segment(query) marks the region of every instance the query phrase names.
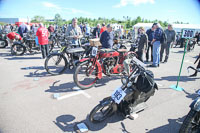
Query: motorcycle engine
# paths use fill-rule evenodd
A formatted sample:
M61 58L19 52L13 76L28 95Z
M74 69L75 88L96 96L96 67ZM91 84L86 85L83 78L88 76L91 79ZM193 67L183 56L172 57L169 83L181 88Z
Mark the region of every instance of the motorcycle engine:
M111 73L112 68L114 68L116 64L117 60L115 57L108 57L110 58L106 58L103 60L103 64L105 71L106 69L106 74L108 75L112 74Z

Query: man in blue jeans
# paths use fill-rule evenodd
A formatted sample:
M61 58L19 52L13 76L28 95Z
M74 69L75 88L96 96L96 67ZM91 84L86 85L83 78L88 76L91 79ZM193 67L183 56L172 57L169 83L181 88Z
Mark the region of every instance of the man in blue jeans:
M154 23L152 27L154 27L155 31L154 36L152 41L153 47L153 64L149 66L152 67L159 67L160 61L160 51L161 41L160 43L163 32L164 31L160 28L158 23Z

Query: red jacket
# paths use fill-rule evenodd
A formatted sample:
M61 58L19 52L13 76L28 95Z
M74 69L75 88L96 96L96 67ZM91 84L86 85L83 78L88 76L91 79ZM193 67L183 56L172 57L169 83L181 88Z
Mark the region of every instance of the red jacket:
M101 34L107 29L105 26L103 26L100 31L100 35Z
M16 38L16 36L19 36L19 40L22 40L21 36L18 34L14 32L11 32L7 34L7 37L11 40L17 39Z
M38 40L40 45L47 45L48 43L48 31L45 27L42 27L38 28L38 29L36 33L36 36L38 36Z

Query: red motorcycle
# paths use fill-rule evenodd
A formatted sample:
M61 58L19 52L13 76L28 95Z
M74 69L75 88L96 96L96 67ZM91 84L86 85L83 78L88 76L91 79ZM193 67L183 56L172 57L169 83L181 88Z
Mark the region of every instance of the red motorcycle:
M84 58L80 60L80 63L78 67L77 67L73 76L75 84L82 89L87 89L92 87L95 85L96 81L102 78L102 73L103 73L108 76L113 75L119 74L123 72L124 68L123 62L125 59L132 58L137 55L134 52L130 51L128 53L127 49L120 49L116 51L111 49L103 49L97 50L97 48L95 47L93 47L92 52L92 57L88 58Z

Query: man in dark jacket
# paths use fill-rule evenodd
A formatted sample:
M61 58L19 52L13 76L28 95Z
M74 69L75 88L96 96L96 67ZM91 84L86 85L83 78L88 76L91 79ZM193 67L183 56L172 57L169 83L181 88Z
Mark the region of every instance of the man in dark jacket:
M153 47L153 65L152 63L151 67L159 67L160 61L160 48L161 42L163 31L160 27L161 26L157 23L154 23L153 26L155 29L155 31L154 36L152 41Z
M27 33L28 31L27 26L23 23L19 26L18 30L18 34L19 33L21 37L23 37L23 33Z
M169 24L168 26L168 30L167 28L164 32L166 35L166 40L167 38L166 43L165 41L162 45L161 43L160 58L160 62L162 62L163 54L165 50L165 54L166 54L164 62L167 62L168 60L169 55L170 51L170 46L174 44L175 44L176 38L176 33L173 29L171 24Z
M101 45L102 43L102 48L108 48L112 49L113 44L114 34L112 31L112 25L110 24L107 25L107 30L102 33L100 39Z

